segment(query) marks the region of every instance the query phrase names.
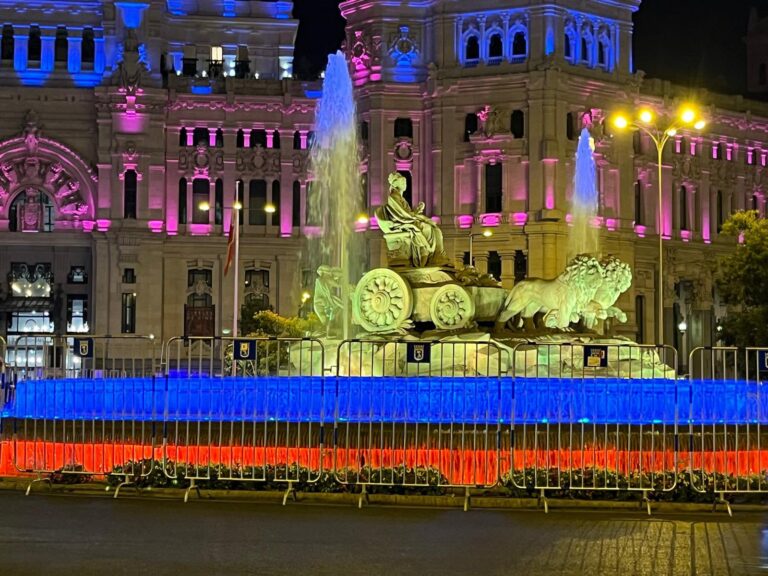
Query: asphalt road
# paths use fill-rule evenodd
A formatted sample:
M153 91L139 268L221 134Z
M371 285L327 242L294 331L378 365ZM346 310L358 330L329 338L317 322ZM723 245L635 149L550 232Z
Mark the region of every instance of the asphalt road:
M766 515L739 513L731 520L726 514L656 515L650 519L641 512L554 510L548 515L532 510L473 510L368 506L362 510L349 506L291 503L286 507L261 502L193 500L186 504L176 500L134 497L112 498L39 492L25 498L20 492L0 491L0 575L7 576L34 574L118 575L123 574L181 575L214 574L374 576L379 575L527 575L744 575L759 574Z

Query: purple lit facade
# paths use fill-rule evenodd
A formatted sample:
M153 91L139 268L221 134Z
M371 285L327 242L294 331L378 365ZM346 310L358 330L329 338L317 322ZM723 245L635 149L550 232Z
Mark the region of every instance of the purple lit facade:
M319 232L306 222L306 198L311 177L307 164L316 99L322 85L292 80L293 46L298 23L291 18L292 3L205 0L34 2L21 11L18 2L0 0L2 18L0 142L0 308L8 338L36 330L87 329L96 334L154 334L157 338L222 330L231 324L232 275L223 276L226 240L237 183L242 182L241 294L289 316L297 312L302 288L312 288L313 278L302 267L303 238ZM390 2L346 0L340 7L348 22L346 46L358 98L364 187L370 208L385 201L387 173L397 169L407 177L411 202L425 202L427 212L443 228L447 250L460 262L469 250L469 234L493 227L493 237L475 237L473 254L478 269L496 274L507 288L525 276L553 278L564 268L574 153L585 113L589 113L596 142L600 208L595 224L603 230L605 250L634 265L635 283L620 305L636 312L619 331L645 342L653 342L658 231L667 239L668 343L675 343L677 318L686 317L688 345L710 344L719 310L708 265L732 245L718 238L718 227L731 211L741 208L765 209L768 107L736 97L700 94L711 123L702 134L680 132L664 153L664 207L659 218L656 202L655 150L645 139L611 135L605 119L616 106L645 104L662 112L684 94L668 82L643 80L631 63L632 12L641 8L640 0L593 1L588 14L580 1L446 0ZM21 278L31 284L40 277L51 285L51 297L14 293L13 282ZM359 231L369 236L370 267L381 263L383 245L374 221ZM275 215L263 211L268 202L276 205Z

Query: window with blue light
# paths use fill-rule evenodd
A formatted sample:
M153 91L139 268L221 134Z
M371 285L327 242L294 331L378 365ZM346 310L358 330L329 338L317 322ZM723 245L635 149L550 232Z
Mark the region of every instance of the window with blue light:
M0 41L0 59L13 61L14 57L14 36L13 27L10 25L4 25L2 29L2 38Z
M38 26L31 26L29 30L28 45L28 63L39 62L41 58L42 45L41 40L41 33Z
M84 64L93 64L95 60L95 41L93 28L85 28L82 33L81 56L81 62Z
M54 50L54 63L66 63L68 59L68 37L66 27L58 27L56 31Z
M493 33L490 37L488 45L488 56L490 63L497 63L501 61L503 57L503 46L502 37L500 33Z
M527 55L527 43L526 32L519 30L514 33L512 43L511 57L515 60L524 59Z
M480 46L479 41L477 36L472 35L467 38L465 45L465 63L470 64L477 63L480 58Z

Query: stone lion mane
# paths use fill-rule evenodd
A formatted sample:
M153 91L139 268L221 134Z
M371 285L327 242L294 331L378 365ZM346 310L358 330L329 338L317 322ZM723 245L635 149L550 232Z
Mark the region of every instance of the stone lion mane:
M592 300L580 314L587 328L593 328L599 320L604 320L608 318L615 318L620 322L626 322L627 318L625 313L614 305L622 293L630 288L632 280L632 272L629 265L615 257L609 256L601 262L604 272L604 279L596 291Z
M521 319L532 318L538 313L544 313L544 325L549 328L567 329L570 324L577 321L581 313L592 300L604 277L603 267L594 257L580 255L571 260L562 274L553 280L534 279L521 281L509 293L497 321L497 325L504 325L512 318L519 315Z

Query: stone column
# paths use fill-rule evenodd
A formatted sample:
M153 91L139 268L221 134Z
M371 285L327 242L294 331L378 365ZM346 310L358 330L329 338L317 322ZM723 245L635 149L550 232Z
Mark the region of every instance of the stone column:
M14 69L17 71L24 71L27 69L28 51L28 40L29 26L14 26Z
M56 29L57 28L41 27L41 54L40 69L44 71L53 71L55 66L55 51Z
M99 73L103 73L105 68L105 51L104 46L105 42L103 36L99 36L94 38L95 47L94 62L94 72Z
M80 33L70 29L68 37L68 71L71 73L77 73L81 71L82 63L82 39L81 35L75 35Z
M474 251L473 258L475 262L475 266L477 270L480 274L488 274L488 261L489 257L487 252L478 252Z
M515 256L514 250L509 252L500 252L502 267L501 284L506 289L510 289L514 286L515 274L514 276Z

